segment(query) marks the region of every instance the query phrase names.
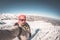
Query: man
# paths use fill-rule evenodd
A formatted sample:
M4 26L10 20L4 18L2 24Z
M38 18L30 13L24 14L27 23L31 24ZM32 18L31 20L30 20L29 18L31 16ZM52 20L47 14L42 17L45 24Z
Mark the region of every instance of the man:
M29 38L31 35L30 27L29 26L26 22L26 16L24 15L19 15L18 18L18 22L13 25L12 28L4 30L0 30L0 40L12 40L16 37L20 38L18 39L21 40L29 40Z
M15 24L19 26L20 31L18 35L19 40L29 40L29 37L31 37L31 31L29 26L27 22L26 21L26 16L24 15L19 15L18 18L18 22L16 23Z

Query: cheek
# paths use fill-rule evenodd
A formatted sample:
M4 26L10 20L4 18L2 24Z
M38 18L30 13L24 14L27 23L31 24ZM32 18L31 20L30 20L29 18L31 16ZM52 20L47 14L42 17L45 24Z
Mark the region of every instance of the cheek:
M18 21L18 23L21 23L21 21Z
M18 24L20 22L18 19Z

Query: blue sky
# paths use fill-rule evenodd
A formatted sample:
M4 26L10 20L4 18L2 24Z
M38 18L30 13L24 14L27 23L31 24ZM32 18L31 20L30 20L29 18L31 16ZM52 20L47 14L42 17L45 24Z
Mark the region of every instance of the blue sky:
M32 13L34 14L38 14L47 16L59 18L60 16L60 4L59 0L52 0L54 1L50 0L45 1L37 0L34 1L30 0L24 0L26 1L22 0L0 0L0 13L17 13L15 14L20 13L32 14Z

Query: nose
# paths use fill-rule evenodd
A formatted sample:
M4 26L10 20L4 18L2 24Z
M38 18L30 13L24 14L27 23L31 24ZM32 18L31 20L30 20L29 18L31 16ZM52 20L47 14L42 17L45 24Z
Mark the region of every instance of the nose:
M21 21L24 23L26 21Z

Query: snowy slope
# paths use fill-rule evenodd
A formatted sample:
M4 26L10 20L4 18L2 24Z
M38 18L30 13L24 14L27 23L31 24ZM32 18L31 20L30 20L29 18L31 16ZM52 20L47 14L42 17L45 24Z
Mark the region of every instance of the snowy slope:
M29 23L31 30L32 37L31 40L60 40L59 37L60 39L60 24L59 26L60 22L59 23L55 21L52 19L48 20L48 22L46 21L44 21L48 19L47 18L44 20L36 21L26 21ZM16 20L1 20L7 24L1 25L0 26L0 27L4 27L1 29L8 29L16 22L18 21ZM18 40L17 36L14 40ZM14 14L13 18L15 16ZM11 18L11 17L10 16L10 18ZM54 21L54 22L53 23L53 21ZM57 25L54 25L55 24Z

